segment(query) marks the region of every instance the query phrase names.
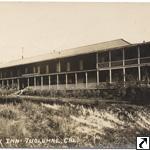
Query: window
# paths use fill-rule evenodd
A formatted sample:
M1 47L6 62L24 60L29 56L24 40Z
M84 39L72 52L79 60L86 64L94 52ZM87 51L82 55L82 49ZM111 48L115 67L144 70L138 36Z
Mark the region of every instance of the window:
M13 73L14 72L10 71L10 77L13 77Z
M36 73L36 67L34 65L33 69L33 73Z
M119 61L123 59L123 51L121 50L113 50L115 51L111 51L111 61Z
M26 66L25 68L25 74L29 73L28 72L28 68Z
M130 81L133 82L138 80L138 68L136 67L132 68L127 68L126 71L126 76L125 74L126 78L126 81Z
M107 70L103 70L105 71L100 71L99 74L99 82L109 82L109 71Z
M59 61L56 65L56 72L60 72L60 64Z
M20 70L17 70L17 76L21 75L20 74Z
M83 70L83 60L80 60L79 63L79 69L82 70Z
M100 63L107 62L109 61L109 52L103 52L99 53L99 54L98 58Z
M46 73L49 73L49 65L46 65Z
M130 48L126 48L125 51L125 59L133 59L138 57L138 54L137 47L128 47Z
M112 70L112 81L114 82L118 82L123 81L123 70L121 69L114 69L116 70Z
M38 66L37 69L37 73L41 74L40 73L40 66Z
M67 62L67 71L70 71L70 62Z
M143 57L150 57L150 45L148 44L146 45L142 45L140 48L140 56Z
M0 78L2 78L2 72L0 72Z

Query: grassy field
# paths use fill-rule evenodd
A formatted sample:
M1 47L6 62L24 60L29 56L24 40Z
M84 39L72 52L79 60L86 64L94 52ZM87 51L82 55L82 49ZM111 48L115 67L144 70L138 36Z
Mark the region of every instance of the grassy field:
M140 135L150 135L150 106L140 106L125 104L102 104L92 108L90 107L85 107L81 105L66 104L64 105L52 104L54 105L46 104L36 104L29 102L24 102L16 105L10 104L0 104L0 147L11 147L44 148L58 148L79 147L81 148L86 147L97 148L95 147L104 148L135 148L136 140L136 136Z

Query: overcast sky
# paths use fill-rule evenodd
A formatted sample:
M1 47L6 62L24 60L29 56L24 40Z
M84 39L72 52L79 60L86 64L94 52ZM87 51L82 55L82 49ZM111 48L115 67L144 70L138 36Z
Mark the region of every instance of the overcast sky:
M150 41L150 4L144 4L130 3L126 4L122 3L107 4L101 3L44 3L23 3L0 3L0 62L3 62L21 58L21 48L24 47L24 57L36 56L37 55L49 52L52 50L58 50L65 49L107 41L115 39L122 38L132 43L147 41Z

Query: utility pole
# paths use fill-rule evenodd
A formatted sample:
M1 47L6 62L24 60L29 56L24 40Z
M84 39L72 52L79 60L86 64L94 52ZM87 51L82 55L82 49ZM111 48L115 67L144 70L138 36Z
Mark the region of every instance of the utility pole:
M24 47L22 47L22 59L25 57L23 56L24 54Z

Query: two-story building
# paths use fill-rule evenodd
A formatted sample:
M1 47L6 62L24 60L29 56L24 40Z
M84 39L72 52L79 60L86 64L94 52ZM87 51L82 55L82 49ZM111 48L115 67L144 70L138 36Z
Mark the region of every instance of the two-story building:
M22 89L26 87L31 87L44 89L44 88L61 90L62 89L86 89L105 88L106 83L112 84L116 83L125 85L131 82L138 82L144 84L149 84L150 72L150 42L146 42L134 44L130 44L130 43L122 39L118 39L116 40L75 48L59 51L52 52L47 54L29 58L25 58L18 60L9 62L5 64L0 65L0 87L17 87L18 89Z

